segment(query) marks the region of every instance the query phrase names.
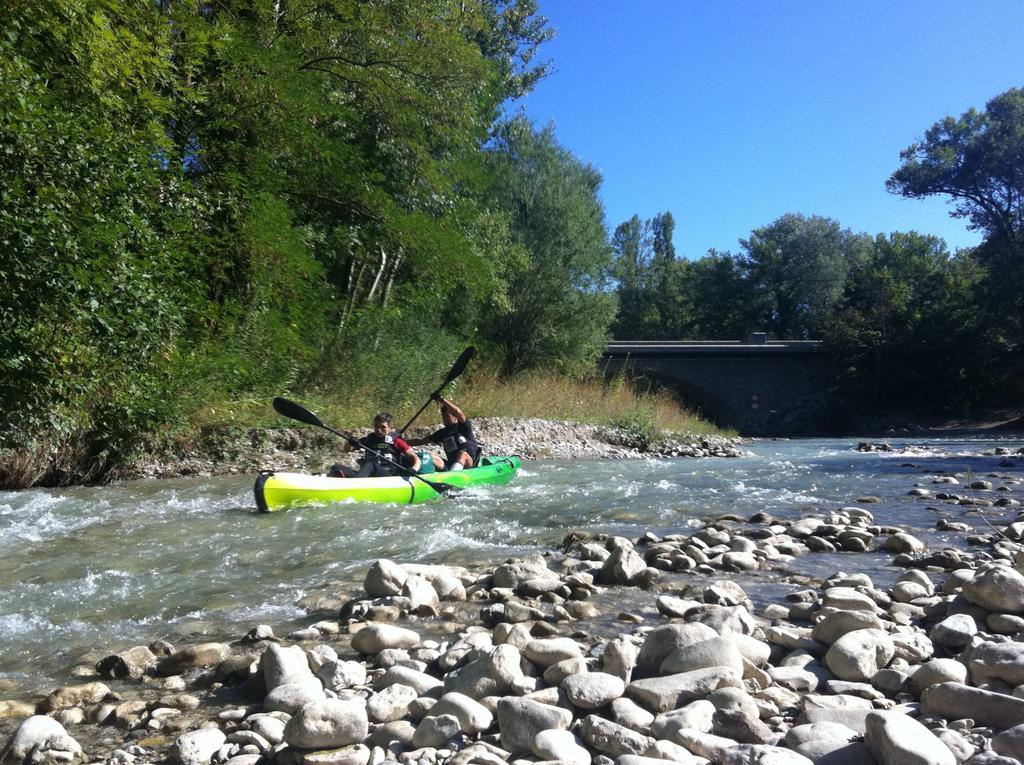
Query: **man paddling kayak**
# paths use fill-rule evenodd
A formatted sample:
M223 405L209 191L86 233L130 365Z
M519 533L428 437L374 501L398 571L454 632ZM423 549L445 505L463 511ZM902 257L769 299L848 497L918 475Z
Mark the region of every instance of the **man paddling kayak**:
M432 456L435 468L439 470L459 470L473 467L479 455L480 449L469 420L460 408L439 393L432 397L441 405L441 416L443 427L426 437L408 440L408 445L415 446L433 443L441 444L446 456L443 461L436 456Z
M377 453L367 452L360 460L360 466L356 471L340 463L333 464L327 474L331 477L355 478L376 477L386 477L402 473L397 467L398 463L414 472L420 469L420 460L418 456L402 438L394 431L392 414L383 411L374 417L373 431L357 441L360 445ZM350 451L356 447L349 444L344 451Z

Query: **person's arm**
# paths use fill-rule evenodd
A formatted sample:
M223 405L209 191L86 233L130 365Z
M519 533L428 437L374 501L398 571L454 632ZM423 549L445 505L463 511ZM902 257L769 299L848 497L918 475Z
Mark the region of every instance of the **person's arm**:
M394 445L412 461L411 470L418 471L421 464L418 454L410 448L409 444L403 438L395 438Z
M438 401L451 411L455 415L457 422L465 422L467 418L460 408L442 395L438 395Z

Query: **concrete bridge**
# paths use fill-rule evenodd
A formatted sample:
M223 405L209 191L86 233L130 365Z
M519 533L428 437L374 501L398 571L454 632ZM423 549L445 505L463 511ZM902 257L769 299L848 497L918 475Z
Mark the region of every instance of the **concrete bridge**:
M609 343L604 350L602 365L608 375L624 370L635 381L650 380L675 391L684 403L721 426L734 428L744 435L797 435L822 434L831 431L830 421L835 419L837 403L829 391L835 377L830 378L830 356L819 341L772 341L757 333L742 341L617 341Z

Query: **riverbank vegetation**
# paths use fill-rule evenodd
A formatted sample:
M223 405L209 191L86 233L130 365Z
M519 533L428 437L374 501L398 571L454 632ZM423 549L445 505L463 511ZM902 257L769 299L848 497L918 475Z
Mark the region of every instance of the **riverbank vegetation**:
M553 35L534 0L425 0L172 3L113 0L44 0L0 5L0 247L5 288L0 294L0 486L99 480L141 444L195 425L209 413L282 393L344 406L357 399L368 409L415 406L462 347L477 345L478 385L466 389L469 408L554 417L592 417L603 408L642 427L684 417L663 398L636 398L589 380L607 336L724 338L764 329L776 337L824 337L844 362L836 377L858 400L930 407L971 407L1018 392L1021 338L1021 91L1000 95L983 111L940 123L908 151L889 185L905 196L944 194L987 237L981 248L953 254L927 233L853 234L835 221L793 213L749 234L738 253L716 253L689 263L674 256L671 214L626 222L610 234L599 198L601 174L560 145L554 132L514 115L514 103L548 73L542 44ZM575 385L543 409L536 382L551 390Z

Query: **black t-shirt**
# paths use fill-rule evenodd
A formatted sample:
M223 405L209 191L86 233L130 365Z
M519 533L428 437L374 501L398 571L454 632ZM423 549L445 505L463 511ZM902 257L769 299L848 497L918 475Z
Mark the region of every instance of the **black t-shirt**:
M452 425L444 427L431 434L427 439L431 442L441 444L446 456L446 460L452 462L459 451L465 451L475 462L479 448L469 420Z
M366 451L359 462L373 461L380 465L398 461L399 457L409 448L403 439L392 432L382 437L375 432L372 432L358 440L360 444L381 454L382 458Z

